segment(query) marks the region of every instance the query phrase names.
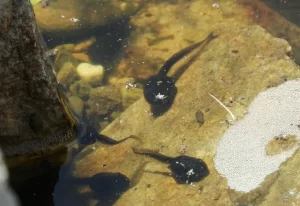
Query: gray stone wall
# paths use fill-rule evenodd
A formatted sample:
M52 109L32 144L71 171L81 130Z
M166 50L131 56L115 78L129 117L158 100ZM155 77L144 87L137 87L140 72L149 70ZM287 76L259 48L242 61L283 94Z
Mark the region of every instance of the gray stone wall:
M57 146L58 143L63 142L71 138L70 131L71 128L70 119L64 109L57 91L57 82L50 63L47 59L36 24L33 10L29 0L0 0L0 100L0 145L5 155L9 155L32 153L38 150L45 150Z

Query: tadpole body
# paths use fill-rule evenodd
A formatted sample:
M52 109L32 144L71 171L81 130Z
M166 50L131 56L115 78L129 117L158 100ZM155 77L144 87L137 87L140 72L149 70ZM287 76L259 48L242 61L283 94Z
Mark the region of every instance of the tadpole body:
M144 149L139 149L133 148L134 153L139 154L146 155L156 159L162 162L169 164L169 166L168 166L171 171L171 175L175 180L178 184L189 184L193 182L197 182L205 178L209 174L209 170L206 164L203 160L196 158L188 156L184 156L171 157L164 155L152 150Z
M128 139L135 139L140 141L141 140L137 137L133 135L131 135L120 140L115 140L105 135L101 134L99 134L97 130L93 127L87 124L82 123L77 125L77 134L81 134L82 135L78 135L78 142L83 145L89 145L94 143L97 141L101 142L108 145L115 145L125 141Z
M177 89L175 85L175 81L173 77L166 76L173 65L185 56L198 47L202 45L204 46L217 36L212 33L205 38L205 39L201 41L188 46L182 49L170 57L162 66L157 74L152 76L146 80L143 91L145 100L153 107L159 107L168 109L172 104L174 100L177 93Z

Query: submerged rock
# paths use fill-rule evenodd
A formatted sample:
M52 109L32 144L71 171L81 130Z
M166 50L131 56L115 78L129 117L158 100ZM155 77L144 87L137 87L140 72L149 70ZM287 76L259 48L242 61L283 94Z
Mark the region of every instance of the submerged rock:
M10 156L26 154L33 154L40 151L46 151L60 145L74 137L60 134L72 134L71 115L65 109L58 92L58 85L53 70L49 61L46 56L44 48L41 42L41 37L36 25L32 8L29 1L21 0L17 4L13 1L7 0L3 7L0 8L0 72L2 80L0 83L1 108L1 122L4 122L0 126L0 145L5 155Z
M61 49L63 50L58 50L58 51L55 58L54 64L54 68L56 72L59 72L64 66L68 66L69 67L68 63L69 64L73 65L76 68L78 66L79 62L72 56L71 52L66 49ZM66 47L71 46L69 47L74 47L74 45L63 45Z
M88 83L92 85L100 85L104 76L104 69L102 65L94 65L87 63L80 63L77 67L77 72L81 80Z
M162 153L167 153L173 156L177 156L183 141L186 146L186 155L203 159L207 164L208 168L214 168L213 161L216 146L223 133L228 129L228 125L219 122L228 122L227 112L208 95L210 93L216 95L223 102L230 99L236 100L230 110L238 117L243 117L248 105L260 91L279 84L288 79L300 77L299 67L288 57L288 50L289 46L286 41L274 38L259 26L243 26L239 24L223 23L217 28L220 34L218 38L211 42L197 59L182 75L177 81L178 93L171 108L161 117L154 118L149 111L150 107L144 99L139 100L131 106L118 118L105 128L101 133L119 138L129 135L138 135L144 142L143 147L156 150L160 149ZM155 199L151 200L152 204L179 205L183 204L196 205L234 205L233 201L239 204L240 198L232 190L229 194L225 178L212 169L209 176L197 184L196 188L202 187L201 191L193 190L187 187L178 186L174 180L158 175L151 174L143 175L140 185L153 185L146 190L148 194L155 195ZM144 190L130 191L129 189L115 205L123 205L139 202L147 202L143 198ZM205 123L201 128L195 118L195 107L205 112ZM261 193L254 193L257 195L249 194L248 204ZM270 186L269 182L265 182L261 190L268 190ZM194 197L186 202L186 193ZM151 170L155 170L156 166L151 164ZM78 168L86 167L78 163ZM167 196L170 192L172 197ZM264 57L259 59L258 55ZM129 163L126 168L131 167ZM257 39L264 39L258 42Z
M70 106L76 114L76 115L80 115L78 116L82 115L83 111L84 104L82 100L78 97L76 96L73 96L69 97L69 100Z
M118 109L118 107L121 107L122 103L121 95L119 90L116 88L112 86L104 86L106 87L101 87L93 88L90 92L90 97L87 103L87 104L89 108L89 116L96 117L107 115L113 111L114 109Z
M122 105L123 109L125 109L127 108L143 96L143 92L141 88L137 88L127 89L124 87L123 86L120 90L122 98Z
M89 97L90 92L92 88L91 85L85 82L79 80L79 81L74 82L71 86L70 84L70 91L72 94L77 96L83 99L88 99Z
M56 71L60 70L63 65L64 64L68 62L72 63L73 65L77 66L79 62L90 62L90 58L87 51L96 41L96 38L93 36L88 39L83 41L76 44L69 43L65 44L59 45L47 51L47 55L51 57L52 56L56 56L55 59L55 67Z
M142 0L127 0L123 1L113 0L108 1L104 0L94 0L86 2L83 2L79 0L66 0L64 1L53 1L46 7L42 7L42 5L38 3L34 5L34 10L36 17L38 25L44 32L58 32L75 31L81 29L88 29L93 28L99 26L106 25L116 21L124 19L129 17L141 8L146 1Z
M108 83L111 85L117 87L115 88L119 88L122 98L122 106L124 110L134 103L136 101L142 97L143 95L142 85L141 84L136 82L133 78L123 78L119 79L116 77L108 77Z
M77 75L75 66L70 62L65 62L62 67L59 71L56 76L58 82L68 88L70 84L74 83L78 78L78 75Z
M290 49L290 53L292 53L298 65L300 62L300 45L299 41L300 29L298 25L294 25L300 21L295 22L295 19L288 18L292 16L298 20L298 5L299 5L298 1L271 1L263 0L265 1L255 0L240 0L239 3L247 8L245 12L249 14L250 21L263 27L274 36L280 38L286 39L292 47ZM280 4L280 8L276 8L277 12L273 10L264 3L262 2L268 2L268 4ZM294 22L292 23L287 20L287 18ZM280 12L277 11L280 10Z
M219 36L191 61L186 60L174 68L174 74L180 67L187 67L184 63L189 62L189 66L176 83L178 92L170 109L162 116L154 118L150 111L150 107L143 98L134 103L118 118L105 128L101 133L120 139L125 136L134 135L139 136L144 142L144 147L177 157L183 145L185 149L185 155L203 159L210 170L210 175L193 186L179 185L171 178L150 173L144 174L136 190L127 190L115 205L224 205L259 205L265 201L265 205L280 205L281 201L277 201L294 188L299 178L296 165L300 162L298 151L281 166L285 172L273 173L264 180L260 187L249 193L239 193L233 190L229 189L226 178L221 176L214 168L213 159L216 153L216 145L227 129L237 122L232 122L224 108L207 94L212 94L219 98L221 102L230 102L230 110L241 120L247 113L247 107L259 92L280 84L287 80L300 77L300 70L291 57L291 46L283 39L275 38L259 26L249 26L247 10L233 1L221 0L216 8L211 1L186 1L176 4L171 4L164 2L149 4L140 14L132 18L133 30L130 43L127 48L118 69L118 75L125 77L133 77L138 80L145 79L156 73L160 67L172 54L190 44L205 38L211 31L218 31ZM83 153L77 165L77 171L83 172L89 168L93 168L100 155L92 150L93 146L88 146L86 151L92 151ZM128 161L126 165L119 164L118 171L133 171L136 166L136 161ZM167 34L176 34L173 39L169 38L149 45L148 37L167 36ZM205 123L200 127L195 118L195 109L203 111L205 118ZM118 155L110 157L112 162L126 159L127 155L116 151ZM164 170L160 164L150 163L145 170ZM284 183L284 189L280 188L280 183ZM285 174L292 170L292 176ZM296 202L296 195L290 200ZM240 161L238 156L232 160ZM243 148L243 142L238 146Z
M71 115L66 108L63 99L58 91L58 85L51 65L46 55L45 49L41 41L41 37L35 21L31 3L27 0L1 0L0 5L0 73L1 78L0 85L0 105L1 109L0 114L0 146L5 156L5 161L8 167L10 176L9 182L10 182L20 198L21 205L40 205L51 204L51 200L44 204L35 204L38 195L34 197L29 198L28 194L33 195L33 186L39 181L34 181L35 177L40 177L44 175L49 176L53 167L58 167L64 160L65 154L67 153L65 145L74 139L74 134L73 127L75 122ZM46 190L51 188L51 181L39 188L39 194L44 197L47 196ZM3 202L5 197L1 195L1 205L14 205L12 204ZM1 171L1 178L5 172ZM24 201L27 197L28 202Z

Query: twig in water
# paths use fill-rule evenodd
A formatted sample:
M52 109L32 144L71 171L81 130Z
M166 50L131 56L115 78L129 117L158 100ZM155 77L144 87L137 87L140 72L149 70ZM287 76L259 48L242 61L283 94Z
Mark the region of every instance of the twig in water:
M231 116L234 122L235 120L236 122L236 118L235 115L228 109L230 108L228 108L219 100L214 96L212 94L208 94L213 98L227 111Z

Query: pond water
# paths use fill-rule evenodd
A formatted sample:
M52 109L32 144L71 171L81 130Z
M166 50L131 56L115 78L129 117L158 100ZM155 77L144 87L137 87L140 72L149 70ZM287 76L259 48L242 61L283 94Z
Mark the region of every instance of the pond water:
M27 169L33 174L30 179L13 184L22 205L70 205L74 206L89 205L206 205L263 205L300 205L300 154L299 150L300 130L300 80L300 42L300 3L295 0L276 1L242 0L165 0L161 1L131 0L92 0L88 1L70 0L31 0L47 55L53 66L61 95L76 121L76 139L65 148L39 161L40 171Z

